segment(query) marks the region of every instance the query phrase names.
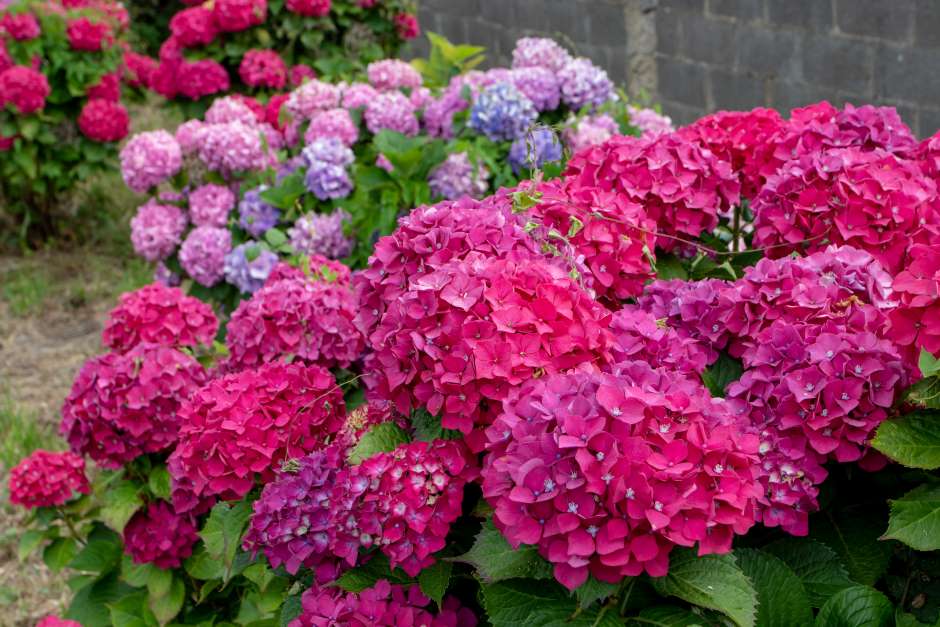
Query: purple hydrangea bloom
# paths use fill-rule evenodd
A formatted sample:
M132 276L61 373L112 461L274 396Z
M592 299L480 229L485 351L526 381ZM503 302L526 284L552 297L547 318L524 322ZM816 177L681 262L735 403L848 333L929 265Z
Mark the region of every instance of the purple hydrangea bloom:
M338 166L346 166L352 164L355 159L354 154L340 139L333 137L323 137L313 141L303 149L302 155L308 166L312 167L315 162L323 162Z
M430 173L429 180L430 189L433 195L447 200L455 200L464 196L479 198L485 195L489 188L489 172L481 162L474 165L465 151L449 155L443 162Z
M219 172L226 176L239 172L265 169L273 159L273 153L265 149L259 129L236 121L231 123L205 125L200 134L199 157L209 170Z
M675 129L670 118L661 114L650 108L639 108L628 104L627 108L630 118L630 124L641 131L644 138L651 138L674 131Z
M532 101L538 111L550 111L556 109L559 105L561 96L560 85L556 73L541 67L531 67L512 71L511 78L512 82L520 92Z
M607 74L603 69L593 64L589 59L579 58L573 60L557 74L561 84L561 93L562 101L571 108L576 110L588 105L598 106L615 99L614 87Z
M168 179L178 173L182 164L182 153L180 145L174 136L163 130L159 130L137 134L131 138L120 153L121 171L126 185L135 192L142 193Z
M342 94L340 87L314 79L307 82L292 92L286 103L287 110L297 120L308 120L319 111L339 107Z
M344 235L344 225L352 218L344 209L338 209L330 214L321 214L311 213L300 217L288 231L291 246L296 252L310 256L319 255L332 259L339 259L349 255L353 247L353 240Z
M235 195L228 187L212 184L208 184L197 188L189 194L189 201L190 219L195 226L213 226L222 227L226 225L229 213L235 206Z
M559 72L572 60L569 53L552 39L544 38L525 37L518 40L512 54L512 68L524 68L539 67L547 69L553 72Z
M306 143L311 143L317 139L331 137L341 140L344 145L351 146L356 143L358 136L358 127L346 109L338 108L319 112L312 117L304 136Z
M152 199L138 208L135 216L131 221L131 240L136 253L148 261L153 262L162 260L169 256L179 243L182 234L187 224L187 220L181 209L172 205L162 205Z
M425 127L428 133L434 137L452 138L454 136L453 119L456 114L468 108L469 104L462 96L462 84L455 87L450 87L437 99L432 100L425 108L423 118Z
M541 168L544 164L561 160L563 155L563 148L560 140L552 129L545 127L537 127L528 132L524 137L517 139L512 143L509 154L509 160L513 170L518 174L521 170Z
M309 166L304 180L306 188L318 198L323 201L347 197L353 190L353 182L349 176L346 169L342 166L324 161L313 161Z
M280 218L281 213L279 209L265 202L261 197L261 193L268 189L267 185L262 185L255 189L247 191L239 204L239 226L254 237L260 237L268 230L276 226Z
M203 286L210 287L219 282L224 275L225 257L231 249L231 233L223 228L207 226L200 226L191 231L182 245L179 252L179 260L182 267L190 277Z
M412 136L417 134L419 129L419 123L415 113L415 108L409 98L399 91L390 91L379 95L367 105L364 117L367 128L374 134L386 129Z
M535 121L538 114L532 102L510 83L498 83L484 89L476 99L472 107L470 117L470 127L494 141L519 139Z
M365 108L373 99L377 97L379 92L369 84L363 83L352 83L343 91L342 98L342 106L347 109Z
M168 287L172 287L179 286L181 282L181 277L177 274L168 268L164 262L161 261L157 263L154 273L154 281Z
M224 272L226 281L236 287L243 293L252 294L262 287L279 259L277 254L263 247L256 242L251 241L239 245L226 255L224 263Z

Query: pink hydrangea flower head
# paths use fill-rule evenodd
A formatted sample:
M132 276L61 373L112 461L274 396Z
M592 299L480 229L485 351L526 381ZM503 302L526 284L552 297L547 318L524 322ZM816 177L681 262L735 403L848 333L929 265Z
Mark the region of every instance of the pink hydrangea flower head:
M306 82L291 93L286 105L287 109L296 120L308 120L316 113L323 110L339 108L342 94L341 90L338 86L314 79Z
M351 253L355 243L353 239L347 236L344 231L345 227L352 219L349 213L340 208L329 214L323 214L311 213L301 216L288 231L288 235L291 247L298 253L310 256L320 256L331 259L342 259Z
M263 130L254 125L248 125L237 121L224 124L206 124L197 135L199 157L206 167L227 177L240 173L257 170L262 170L275 160L270 143L266 150L262 137Z
M597 114L586 116L569 121L562 134L563 141L573 155L588 147L600 145L614 135L619 134L619 127L616 121L608 114Z
M210 44L217 38L218 31L212 10L203 6L194 6L177 12L170 21L169 25L172 36L184 47L188 48L201 46Z
M611 374L577 373L544 377L527 382L512 391L495 423L487 431L488 442L483 471L483 494L494 508L494 521L512 546L533 545L553 564L555 578L570 590L580 586L590 574L603 581L614 582L645 572L654 577L667 574L671 548L698 544L699 554L730 552L733 535L746 533L754 523L754 508L762 492L753 472L757 461L758 438L741 434L723 403L714 401L700 385L674 372L654 370L642 362L626 362Z
M647 107L642 108L631 105L627 105L630 120L630 124L640 130L644 138L652 138L675 131L671 118Z
M451 154L438 166L430 172L428 182L433 196L447 200L456 200L466 195L475 198L482 198L489 189L490 172L481 161L473 165L467 152L457 152Z
M571 60L571 56L566 50L553 40L546 38L525 37L517 40L512 55L512 65L513 69L538 67L543 68L555 73L560 72Z
M193 119L185 122L178 127L175 133L175 138L179 146L182 156L189 156L197 152L201 144L202 136L202 132L208 125L201 120ZM226 100L224 98L213 101Z
M701 118L694 123L680 130L679 134L705 147L719 158L730 163L741 181L743 197L754 199L769 177L776 173L781 164L775 155L775 140L785 129L786 123L774 109L756 108L746 112L733 112L723 111Z
M519 91L530 100L538 111L542 112L555 110L559 105L561 97L561 87L557 75L549 69L542 67L529 67L513 70L510 76L510 80Z
M364 108L378 95L378 91L371 85L364 83L352 83L343 90L342 97L342 106L350 110L360 108Z
M471 104L463 97L462 90L463 83L456 77L440 97L429 102L425 107L423 115L423 121L425 128L430 135L436 137L452 138L454 134L454 124L453 119L456 114L468 108Z
M167 258L176 248L180 243L182 234L188 222L182 210L177 206L159 204L155 199L151 199L139 207L135 216L131 221L131 239L135 252L146 260L152 262L161 261Z
M305 277L269 281L249 299L243 300L232 315L228 326L226 341L230 355L226 363L229 369L238 370L255 367L261 364L289 359L299 363L314 364L327 368L345 368L359 358L364 349L364 338L353 322L356 310L356 300L349 288L343 284L311 280Z
M212 59L202 59L194 62L182 62L176 66L176 85L179 94L193 100L198 100L207 96L228 91L230 87L230 78L224 66Z
M80 17L68 20L66 32L69 43L72 49L80 51L98 52L111 45L114 40L112 29L108 23L103 21L99 22L92 20L87 17Z
M421 33L421 31L417 16L411 13L402 12L394 16L393 21L397 34L401 39L408 40L417 38Z
M63 406L60 430L73 451L86 454L104 468L117 468L143 454L161 452L175 445L181 421L180 407L206 380L205 370L195 359L175 349L149 344L140 344L125 353L111 353L90 359L82 367Z
M605 70L597 66L590 60L586 58L575 58L557 73L560 86L561 100L570 108L576 111L586 106L598 107L617 98L614 87Z
M940 246L936 243L932 245L915 244L910 248L905 266L894 278L893 289L901 305L890 313L890 328L887 334L893 342L900 347L909 371L918 372L917 362L922 349L933 355L940 355L940 270Z
M407 62L396 59L386 59L370 63L367 67L367 75L369 84L379 91L385 91L399 89L416 89L422 86L423 81L419 72Z
M93 141L104 143L110 143L119 141L128 135L130 120L127 110L119 103L103 99L91 99L83 107L77 119L77 124L81 133Z
M12 13L5 13L0 19L0 32L4 32L16 41L28 41L37 38L41 33L41 28L39 23L35 16L30 12L16 14Z
M216 25L221 32L238 32L264 23L267 16L267 0L215 0L213 7L213 12Z
M60 506L72 499L77 494L89 494L91 490L89 482L85 474L85 463L83 458L71 452L53 452L42 450L36 450L11 469L8 482L10 503L27 508Z
M224 228L209 226L198 226L189 233L180 248L178 257L183 270L198 283L207 287L213 286L223 278L225 257L230 251L232 247L230 231Z
M268 482L274 478L276 469L283 460L297 457L322 447L342 425L345 408L341 390L329 372L317 366L271 363L255 369L232 374L213 380L197 392L179 411L181 426L178 445L169 458L168 468L173 480L173 502L178 512L204 509L214 499L233 500L241 498L254 487L256 480Z
M305 143L309 144L321 138L332 137L340 140L345 146L351 146L356 143L359 133L358 127L347 110L343 108L336 108L321 111L313 115L304 136Z
M305 83L306 81L316 79L317 75L315 71L308 65L302 63L291 66L289 73L290 86L296 87Z
M229 187L213 184L205 184L190 192L188 198L190 219L195 226L206 226L223 227L227 224L230 211L235 207L236 196Z
M28 115L42 110L51 91L48 81L44 74L35 69L26 66L14 65L0 72L0 107L12 104L21 115Z
M635 306L628 306L613 314L610 326L616 340L611 351L614 363L630 361L644 361L654 368L660 368L685 374L693 379L704 371L710 360L708 350L700 343L688 336L681 335L677 330L670 328L664 319L658 320L651 314L644 311Z
M569 163L566 175L577 179L579 186L594 186L624 194L631 200L642 205L649 216L656 221L660 235L657 239L658 246L668 252L675 247L676 241L670 235L698 237L703 232L712 230L717 226L719 213L726 213L740 198L740 185L729 164L696 144L675 134L667 134L651 139L616 136L603 144L576 154Z
M102 336L103 345L117 352L126 352L142 343L153 344L174 348L210 345L215 337L219 323L210 306L199 299L186 295L178 288L155 283L121 295L118 306L109 313Z
M288 77L288 70L285 62L278 53L272 50L252 49L245 52L239 67L239 75L243 83L251 87L259 88L282 89L287 85Z
M100 79L98 83L89 88L85 93L90 100L95 99L102 99L117 103L120 99L121 95L121 87L120 85L121 77L119 72L107 73Z
M286 8L290 11L306 17L324 17L329 14L331 7L331 0L287 0L286 4Z
M54 616L46 616L37 623L35 627L83 627L80 623L76 621L61 618Z
M247 103L243 100L234 96L226 96L215 99L206 112L204 118L206 124L223 124L233 122L240 122L245 125L252 126L256 125L258 121L256 114Z
M152 564L161 569L179 568L185 559L192 554L194 546L199 539L194 518L191 514L179 514L171 504L163 500L157 500L149 503L147 507L136 512L126 524L123 534L123 540L126 554L137 564Z
M869 252L890 272L901 270L907 245L923 229L924 219L932 210L937 185L922 173L916 164L879 149L865 151L854 147L828 150L806 155L788 163L769 179L752 204L755 216L754 246L769 247L768 257L781 257L793 252L809 253L824 249L830 244L849 245Z
M182 152L179 142L169 133L163 130L134 134L121 151L120 156L122 177L129 188L138 193L143 193L165 181L179 172L182 164Z
M127 50L124 54L124 74L123 79L130 87L146 88L150 88L152 76L156 69L158 64L156 60L150 57Z
M397 91L382 92L366 106L364 117L367 128L374 134L386 129L412 136L417 134L419 129L419 123L415 113L415 108L407 96Z

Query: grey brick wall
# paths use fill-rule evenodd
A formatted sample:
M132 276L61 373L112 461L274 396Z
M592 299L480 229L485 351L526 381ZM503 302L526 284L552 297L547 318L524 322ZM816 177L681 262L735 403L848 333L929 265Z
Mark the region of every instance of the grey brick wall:
M423 28L441 33L451 39L488 46L491 63L507 63L515 38L525 35L544 35L558 38L579 54L593 58L632 94L650 93L678 123L685 123L714 110L771 106L783 111L826 98L834 103L895 105L907 123L922 137L940 129L940 0L421 0Z

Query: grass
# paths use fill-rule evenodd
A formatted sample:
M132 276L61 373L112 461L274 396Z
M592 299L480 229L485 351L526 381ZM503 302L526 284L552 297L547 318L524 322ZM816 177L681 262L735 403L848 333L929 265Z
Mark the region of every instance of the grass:
M4 434L0 441L0 471L4 472L16 464L23 458L38 449L55 450L63 447L63 443L57 436L52 424L41 421L36 413L17 406L6 393L0 400L0 433Z

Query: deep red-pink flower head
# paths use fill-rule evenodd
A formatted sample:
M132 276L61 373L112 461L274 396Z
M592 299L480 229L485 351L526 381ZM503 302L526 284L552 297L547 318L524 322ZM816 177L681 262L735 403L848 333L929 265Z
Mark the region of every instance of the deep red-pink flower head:
M182 95L193 100L197 100L205 96L227 91L230 86L230 80L227 72L223 66L213 59L204 59L194 62L182 62L175 66L175 88Z
M111 45L114 39L111 27L107 22L96 22L84 16L69 20L66 32L70 45L74 50L97 52Z
M399 37L406 40L415 39L421 34L420 26L417 18L414 14L408 13L398 13L393 19L394 24Z
M157 282L133 291L122 294L118 305L109 313L102 336L104 345L118 352L125 352L141 343L154 344L174 348L210 345L214 339L219 325L218 320L209 305L196 298L185 295L178 287L167 287Z
M908 369L916 373L920 350L925 350L935 356L940 355L940 240L931 245L915 244L910 249L905 267L894 277L893 290L900 302L899 306L890 313L890 325L888 335L901 349Z
M213 8L215 23L219 30L223 32L238 32L264 23L267 16L267 0L215 0Z
M189 48L210 44L214 41L218 34L213 11L205 6L196 6L179 11L174 15L169 24L172 35L181 46Z
M83 107L77 120L78 127L81 133L93 141L105 143L119 141L128 135L130 120L127 110L119 103L102 99L91 99Z
M72 499L77 494L90 494L90 485L85 473L85 463L83 458L71 452L51 452L43 450L36 450L11 469L8 483L10 503L27 508L60 506Z
M101 99L113 102L119 102L121 94L120 83L121 79L119 71L106 74L94 85L88 88L86 92L87 97L91 100L96 99Z
M34 39L41 34L41 28L39 23L35 16L31 13L21 13L17 14L7 13L0 17L0 33L5 32L14 40L19 41L26 41Z
M177 510L183 512L203 508L216 497L225 500L239 499L249 492L258 480L266 482L274 478L276 469L282 460L297 457L323 446L342 426L345 409L342 393L331 373L317 366L274 363L212 380L179 409L180 423L179 442L167 464L173 481L173 501Z
M277 52L270 50L252 49L245 52L239 67L239 76L245 84L254 87L262 87L272 89L282 89L287 85L288 73L286 64Z
M181 514L176 512L171 504L163 500L156 500L134 514L125 526L123 538L126 553L137 564L152 564L161 569L179 568L185 559L191 555L195 544L199 539L194 518L191 514Z
M182 420L180 414L181 405L207 380L205 370L194 358L170 348L147 344L140 344L124 354L112 353L93 358L83 365L63 406L60 430L73 451L86 454L104 468L117 468L143 454L164 451L175 444Z
M149 88L152 76L156 69L158 64L156 60L150 57L130 51L126 51L124 55L125 81L132 87L142 87Z
M55 616L46 616L37 623L35 627L83 627L80 623L76 621L66 619L62 619Z
M307 17L323 17L329 14L331 7L331 0L287 0L286 7L291 12Z
M23 115L27 115L42 110L51 91L48 81L44 75L33 68L17 65L0 72L0 106L11 105Z

